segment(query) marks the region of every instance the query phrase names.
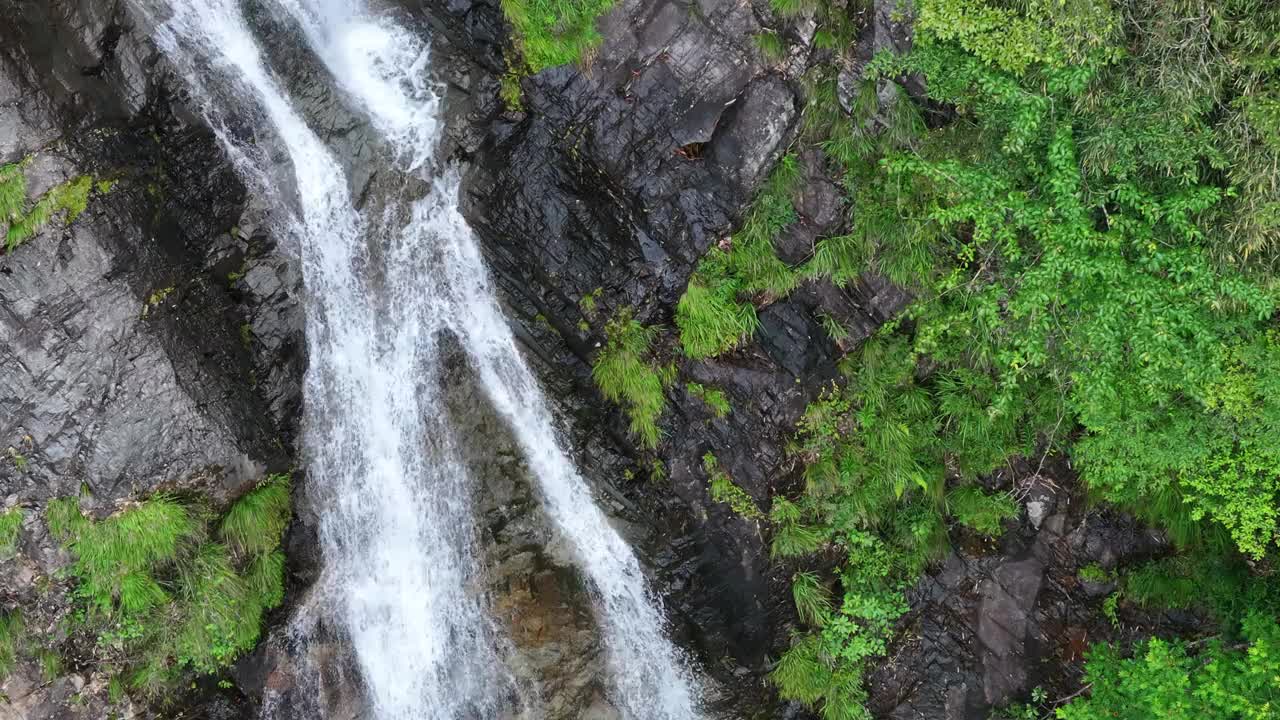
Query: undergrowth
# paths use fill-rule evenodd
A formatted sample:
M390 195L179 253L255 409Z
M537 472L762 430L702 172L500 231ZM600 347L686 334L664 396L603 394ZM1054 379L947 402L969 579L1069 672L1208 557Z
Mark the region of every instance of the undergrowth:
M848 615L854 634L835 634L829 626L837 607L879 607L945 546L945 515L988 535L1018 511L1011 498L984 494L972 482L1015 458L1069 454L1095 501L1115 504L1162 528L1180 548L1230 560L1238 584L1202 570L1198 581L1163 570L1175 587L1160 589L1153 575L1134 574L1122 582L1124 599L1188 596L1197 581L1237 588L1234 604L1214 612L1238 619L1270 603L1259 576L1280 550L1280 334L1275 331L1278 177L1280 7L1251 0L1221 2L919 0L912 51L878 55L853 87L839 85L839 67L850 59L848 16L821 0L775 0L774 9L785 17L813 13L832 61L809 69L800 146L819 146L845 181L849 211L847 231L818 241L810 258L792 267L778 259L771 243L796 217L791 201L794 155L781 162L732 240L708 251L676 312L685 354L700 359L734 349L754 330L755 311L813 277L843 285L869 269L908 289L914 300L899 322L884 328L842 363L843 383L812 403L801 422L794 452L806 465L803 492L773 501L773 554L794 561L858 544L832 580L804 570L795 579L797 610L806 627L773 672L780 691L831 718L863 717L861 673L892 631L888 612ZM896 81L919 77L935 122L926 128L919 104ZM884 559L867 582L864 549ZM826 320L827 333L840 340L840 324Z
M45 512L49 531L73 553L75 559L68 572L76 580L75 596L83 607L83 621L96 633L103 652L116 655L129 666L129 687L146 697L161 698L174 689L188 673L207 674L224 668L257 643L264 612L282 603L284 558L279 546L290 515L288 475L267 477L259 486L236 502L220 520L199 504L167 496L155 496L96 523L82 514L76 497L52 501Z

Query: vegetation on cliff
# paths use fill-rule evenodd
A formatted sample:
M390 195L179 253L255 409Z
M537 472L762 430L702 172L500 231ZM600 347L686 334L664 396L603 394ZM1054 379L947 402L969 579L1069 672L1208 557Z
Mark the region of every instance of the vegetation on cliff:
M772 674L783 695L811 705L827 718L863 718L862 671L884 645L903 606L901 591L945 545L948 516L980 533L997 534L1017 506L972 484L1019 456L1041 464L1052 454L1069 458L1096 501L1113 504L1164 530L1187 553L1210 553L1254 589L1275 585L1270 570L1280 553L1280 338L1276 314L1280 223L1280 6L1258 0L1027 0L917 0L913 50L876 56L842 105L836 69L853 63L849 12L821 2L774 2L780 15L815 11L830 59L809 71L810 100L800 144L820 145L845 179L850 210L848 232L819 241L809 260L791 267L777 258L771 242L793 218L789 160L782 161L732 241L705 256L676 312L684 351L695 359L732 351L754 328L755 307L787 293L806 278L829 277L843 283L870 269L911 290L915 300L901 320L882 330L842 363L844 382L810 406L798 431L798 450L806 465L803 492L773 502L774 555L785 558L838 548L846 559L832 576L795 575L797 610L807 626ZM1088 719L1121 701L1165 717L1167 708L1201 708L1201 716L1244 717L1274 698L1274 623L1239 619L1275 609L1273 592L1253 589L1224 619L1224 632L1241 643L1195 648L1152 640L1127 661L1111 650L1095 650L1087 670L1095 692L1059 710L1063 718ZM1261 690L1224 682L1220 673L1260 679ZM908 77L926 89L914 100L902 88ZM1145 600L1156 601L1158 582L1147 576ZM1181 678L1179 688L1159 687L1161 677ZM1131 600L1145 581L1130 578Z
M69 224L86 210L91 195L95 190L100 194L109 193L113 186L111 181L95 182L93 177L86 175L73 178L50 189L28 206L27 197L27 181L25 169L31 158L0 167L0 228L4 228L4 252L10 253L41 230L60 214Z
M221 519L199 502L158 495L98 522L82 515L77 497L51 501L45 513L50 532L70 550L75 559L67 572L75 581L74 595L80 605L70 630L95 636L95 656L103 667L114 670L134 692L162 700L190 674L217 673L257 643L265 613L283 601L284 558L280 545L290 517L289 476L271 476L233 505Z

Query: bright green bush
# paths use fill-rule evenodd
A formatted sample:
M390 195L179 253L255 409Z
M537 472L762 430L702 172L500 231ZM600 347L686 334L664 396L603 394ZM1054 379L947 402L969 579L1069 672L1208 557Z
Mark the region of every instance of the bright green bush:
M21 507L13 507L0 513L0 560L4 560L15 552L19 533L23 522L24 513Z
M220 520L200 506L166 496L155 496L96 523L82 514L76 497L50 502L45 515L50 530L76 557L69 572L76 581L75 596L85 604L85 620L97 630L99 646L121 653L131 667L130 685L138 692L155 697L169 693L188 673L212 673L226 666L257 643L264 614L283 601L284 559L279 547L291 514L288 476L274 475L236 502Z
M523 63L524 72L530 74L538 72L545 68L578 62L599 45L601 37L596 28L597 18L611 8L614 0L501 0L501 7L514 32L514 41Z

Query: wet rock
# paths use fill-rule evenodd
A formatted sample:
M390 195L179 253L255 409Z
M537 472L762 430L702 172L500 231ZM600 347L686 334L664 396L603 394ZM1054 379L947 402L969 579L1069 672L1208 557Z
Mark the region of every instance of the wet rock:
M979 611L977 638L983 644L984 692L986 702L993 705L1002 705L1027 685L1027 641L1035 633L1033 612L1043 579L1044 565L1034 557L1023 560L1005 563L998 567L981 589L983 599Z

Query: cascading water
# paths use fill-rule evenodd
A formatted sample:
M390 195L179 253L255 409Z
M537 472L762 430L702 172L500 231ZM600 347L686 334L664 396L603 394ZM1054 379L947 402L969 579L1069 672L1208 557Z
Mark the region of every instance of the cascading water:
M428 177L442 125L440 99L426 79L427 45L412 32L370 10L362 0L269 0L268 5L294 21L342 90L386 140L400 173L421 173L432 185L425 198L391 197L381 214L355 208L343 168L294 108L263 58L236 0L135 0L146 15L160 24L156 40L189 81L216 130L232 111L260 118L256 131L284 144L297 192L292 204L279 197L284 230L297 239L307 288L306 450L310 477L323 488L324 602L336 615L354 647L374 717L384 720L494 718L518 705L526 715L538 716L536 697L513 701L521 692L503 665L504 645L477 594L469 479L440 398L437 340L443 330L458 337L495 407L506 418L528 459L549 516L572 548L597 600L597 616L608 653L613 700L625 716L637 720L689 720L697 717L694 681L679 654L663 634L661 613L635 556L591 498L590 489L560 446L546 402L501 313L474 237L457 208L457 171L435 168ZM273 165L225 131L219 133L254 187L271 193Z

